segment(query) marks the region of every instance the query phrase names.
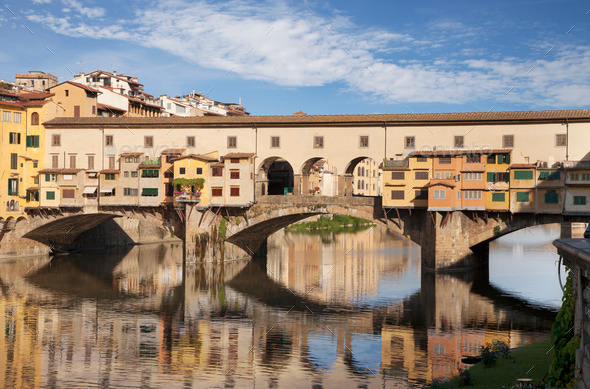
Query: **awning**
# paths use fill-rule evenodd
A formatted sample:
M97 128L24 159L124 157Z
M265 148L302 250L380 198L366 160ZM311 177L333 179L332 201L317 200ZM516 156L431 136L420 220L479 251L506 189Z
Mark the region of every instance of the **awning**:
M35 191L39 191L39 187L30 187L26 189L26 191L30 191L31 192Z
M100 192L103 193L112 193L114 189L114 186L102 186Z
M84 188L83 194L88 195L92 195L96 193L98 188L96 187L88 186Z

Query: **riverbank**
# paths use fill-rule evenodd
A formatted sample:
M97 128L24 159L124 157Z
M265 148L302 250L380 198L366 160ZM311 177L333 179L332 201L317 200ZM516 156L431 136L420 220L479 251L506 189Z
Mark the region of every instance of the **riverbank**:
M320 216L316 221L297 223L285 228L286 232L303 233L323 233L346 232L353 232L372 227L377 224L365 219L343 215L333 215L332 217L326 216Z
M469 372L472 378L472 382L471 386L483 389L490 388L506 388L517 387L517 379L524 378L528 378L532 379L532 384L538 385L548 372L554 353L549 339L544 341L537 342L512 350L510 359L498 358L496 365L492 367L484 368L483 363L479 363L470 368ZM434 388L457 388L462 387L460 378L457 376L452 378L449 382L435 382L427 387Z

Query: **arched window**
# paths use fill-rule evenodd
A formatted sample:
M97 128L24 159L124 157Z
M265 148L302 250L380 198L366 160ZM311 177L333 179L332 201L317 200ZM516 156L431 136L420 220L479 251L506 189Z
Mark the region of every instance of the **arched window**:
M39 125L39 114L37 112L33 112L31 116L31 125Z

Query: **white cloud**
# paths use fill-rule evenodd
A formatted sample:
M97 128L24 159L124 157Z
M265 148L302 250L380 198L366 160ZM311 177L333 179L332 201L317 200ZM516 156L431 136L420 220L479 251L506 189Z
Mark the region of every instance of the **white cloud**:
M51 3L51 0L32 0L34 4L47 4Z
M482 59L482 50L460 52L450 61L446 58L395 60L391 57L425 48L425 43L435 48L442 41L434 34L431 40L418 40L406 34L398 34L380 29L362 29L343 16L323 17L312 14L304 7L291 8L290 4L227 2L220 4L211 4L204 1L164 0L139 11L125 22L98 23L95 19L105 15L105 9L84 7L75 0L62 0L64 4L83 17L82 21L72 16L30 15L29 20L43 24L60 34L76 37L125 40L147 47L161 49L200 66L230 72L246 79L266 81L274 84L293 87L318 86L334 83L345 85L346 89L383 102L463 103L477 101L518 101L533 105L578 106L590 104L590 47L555 49L551 56L540 58L538 62L509 57L495 61ZM471 35L473 31L459 23L445 22L435 26L435 30L447 29L460 36ZM515 84L511 93L505 93ZM478 59L468 58L475 54Z

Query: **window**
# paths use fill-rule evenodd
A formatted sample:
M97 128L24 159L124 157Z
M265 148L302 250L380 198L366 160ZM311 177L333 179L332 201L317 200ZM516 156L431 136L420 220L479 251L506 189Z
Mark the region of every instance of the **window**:
M187 170L183 167L180 167L179 169L179 173L180 175L184 175L186 171Z
M134 157L134 161L132 162L136 163L139 163L140 162L139 157Z
M70 167L71 169L75 169L76 167L76 155L70 155Z
M496 162L496 156L493 154L489 155L488 154L487 160L487 164L495 164Z
M69 97L69 90L65 90L65 96L68 97Z
M196 167L196 174L198 175L202 175L203 173L203 169L202 167L198 167L197 169Z
M39 114L36 112L35 112L31 114L31 125L39 125Z
M153 136L144 136L144 147L150 148L153 147Z
M392 172L391 175L391 179L394 180L404 180L405 178L405 172L401 171L397 171L399 172Z
M582 173L582 180L585 181L590 181L590 173Z
M529 192L517 192L516 201L519 202L529 202Z
M105 180L115 180L115 174L113 173L106 173L105 176Z
M426 190L416 190L415 193L415 199L418 200L427 200L428 198L428 191Z
M238 187L230 187L230 196L233 197L239 197L240 195L240 188Z
M20 144L20 140L21 136L20 133L10 132L9 135L9 144Z
M442 177L442 176L441 172L435 172L435 179L441 179Z
M457 197L456 195L458 201L462 200L461 199L461 191L457 191L456 193Z
M394 200L404 200L405 196L405 194L403 190L392 190L391 193L391 199Z
M87 157L88 161L87 166L88 164L88 170L94 170L94 156L92 155L88 155Z
M497 163L500 164L510 164L510 154L498 154L497 157Z
M11 122L11 112L7 111L3 111L3 122Z
M418 162L427 162L428 159L425 157L417 157L416 160Z
M62 198L71 199L75 198L75 189L63 189L62 192Z
M227 148L237 148L237 137L235 136L228 136L227 139Z
M238 158L231 158L230 161L230 163L234 164L238 164L240 161L240 159Z
M8 179L8 195L17 196L18 196L18 179L14 178L12 179Z
M59 159L58 155L52 155L52 168L58 168L58 159Z
M212 188L211 191L212 197L221 197L223 194L223 189L219 187L214 187L216 188Z
M573 205L586 205L586 196L574 196L573 201Z
M573 181L575 181L579 180L579 173L575 173L571 172L569 174L569 179Z
M482 179L482 173L475 173L471 172L473 173L464 173L464 179L467 181L481 181Z
M113 141L113 136L111 135L106 135L105 138L105 146L113 146L114 142Z
M33 168L38 168L38 160L33 160ZM37 180L36 178L35 180Z
M155 178L159 177L159 170L155 169L144 169L143 168L141 177Z
M187 136L187 146L191 147L195 147L195 137L193 136Z
M559 200L558 202L559 197L557 192L555 191L549 191L545 193L545 203L548 204L558 204Z
M279 148L280 146L280 137L276 136L272 136L271 139L271 147L274 148Z
M435 199L446 199L446 190L434 190L433 197Z
M479 154L468 154L466 158L466 162L469 163L481 163L481 155Z
M567 141L567 137L566 134L556 134L555 143L557 147L564 146L566 146Z
M541 171L539 174L539 180L559 180L560 178L560 171Z
M240 171L238 170L230 170L230 179L239 179L240 177Z
M451 164L451 157L440 157L438 158L439 164Z
M505 148L513 148L514 146L514 135L503 135L502 142L502 147Z
M314 136L314 148L323 148L324 146L324 137L322 136Z
M487 182L497 183L498 182L507 182L509 181L509 177L508 173L502 172L488 172L487 175Z
M138 171L131 171L131 177L138 177Z
M212 176L215 177L220 177L224 174L223 173L222 167L213 167L212 170Z
M460 148L464 147L464 136L455 136L454 139L454 147L456 148Z
M109 156L109 169L113 170L114 168L115 170L115 157L113 156Z
M138 196L138 189L136 188L124 188L124 196Z
M53 134L52 137L52 141L51 145L54 146L61 146L61 139L60 134Z
M17 169L18 167L18 154L16 153L11 153L11 169Z
M362 148L366 148L369 147L369 137L367 136L360 136L359 146Z
M46 194L46 200L55 200L55 192L53 191L47 191Z
M414 149L415 147L415 136L406 136L404 142L404 148L407 149Z
M416 173L415 171L415 179L418 180L428 180L428 172L417 171Z
M464 191L464 199L469 200L481 200L482 198L482 191L478 190L468 190Z
M22 121L22 114L18 112L15 112L13 115L13 122L16 123L21 123Z
M533 171L531 170L526 171L522 170L518 170L514 171L514 179L517 180L532 180L533 178Z
M505 200L505 193L499 192L495 193L492 193L492 202L504 202Z
M125 171L124 173L124 177L128 178L129 176L129 171Z
M36 148L40 147L39 136L37 135L26 136L26 146L29 147Z
M142 196L149 196L151 197L158 196L158 188L143 188L142 191Z
M445 171L444 174L444 179L450 179L451 177L451 172L447 171Z

